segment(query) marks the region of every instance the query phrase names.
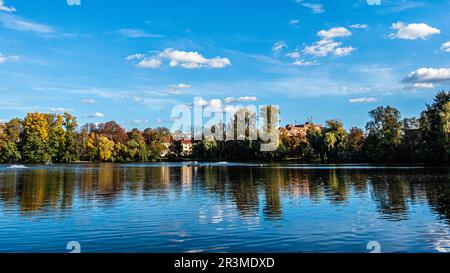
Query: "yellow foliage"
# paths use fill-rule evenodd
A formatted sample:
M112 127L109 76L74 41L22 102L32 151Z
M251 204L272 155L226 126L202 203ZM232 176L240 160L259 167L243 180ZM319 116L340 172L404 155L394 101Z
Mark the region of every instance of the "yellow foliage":
M112 155L114 148L115 143L107 138L102 136L99 140L99 159L102 161L109 161L112 157Z
M34 113L28 113L24 121L24 130L27 135L30 135L36 133L44 143L48 140L48 133L49 123L48 116L46 116L46 114L36 112Z
M89 137L87 141L86 147L89 149L93 149L95 147L96 135L95 133L91 133L90 132Z

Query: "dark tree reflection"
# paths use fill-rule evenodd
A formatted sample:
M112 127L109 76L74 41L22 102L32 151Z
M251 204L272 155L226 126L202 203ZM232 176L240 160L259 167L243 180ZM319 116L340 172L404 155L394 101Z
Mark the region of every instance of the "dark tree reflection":
M14 170L0 172L0 202L2 207L7 208L17 206L21 214L57 211L71 212L76 202L88 207L96 205L115 206L118 200L126 196L130 202L143 196L147 199L171 201L190 196L200 196L212 199L218 204L230 203L234 205L241 217L257 217L261 212L265 220L276 221L283 219L284 209L288 200L298 200L297 205L301 209L303 199L310 200L313 204L328 201L334 206L340 206L349 202L351 198L359 198L375 204L378 217L394 221L408 220L411 204L428 205L442 220L450 221L450 178L448 169L361 169L321 168L307 169L287 167L283 165L275 165L264 167L232 166L171 166L167 165L153 166L100 164L95 165L66 166L62 165L50 168L38 167L23 171Z

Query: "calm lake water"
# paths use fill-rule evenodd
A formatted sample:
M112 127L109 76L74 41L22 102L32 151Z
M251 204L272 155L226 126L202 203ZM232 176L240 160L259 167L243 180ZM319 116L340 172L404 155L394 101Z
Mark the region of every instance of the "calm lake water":
M399 168L358 165L319 165L279 164L271 165L215 163L193 167L183 163L129 165L110 164L34 166L24 169L12 169L0 164L0 252L69 252L66 248L68 241L79 241L82 252L334 252L368 252L366 246L369 241L379 241L383 252L450 252L450 169L431 169L419 167L405 167Z

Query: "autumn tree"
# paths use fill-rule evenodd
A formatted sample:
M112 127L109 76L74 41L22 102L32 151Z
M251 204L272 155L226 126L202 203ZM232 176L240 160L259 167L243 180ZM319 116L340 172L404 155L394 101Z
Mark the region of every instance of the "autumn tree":
M11 139L7 132L7 125L5 124L0 123L0 163L13 163L18 161L21 159L21 155L17 147L15 142L11 140Z
M124 128L122 127L114 121L111 121L106 123L98 125L98 131L102 136L106 137L116 143L125 144L128 140L128 136Z
M5 124L0 122L0 163L14 163L20 161L22 158L19 148L20 142L20 136L22 132L22 121L19 119L13 119Z
M114 144L115 146L114 141L110 140L106 137L105 136L101 136L99 139L98 144L99 160L104 162L113 161L112 154L113 156Z
M171 137L170 131L166 128L161 127L154 129L148 128L144 130L143 134L144 140L147 146L149 157L153 159L159 159L161 156L167 149L166 143L170 143Z
M37 113L28 113L23 123L23 142L22 151L23 159L28 162L37 163L42 163L51 160L51 156L48 152L48 147L49 133L48 135L49 122L47 116L44 114L36 112Z
M85 157L90 161L96 161L100 159L99 155L100 149L100 142L99 137L95 132L91 132L88 137L86 145L86 151L87 153Z
M346 149L348 153L349 158L353 161L357 161L362 160L365 141L365 137L364 132L362 129L356 127L352 127L349 132L347 140Z

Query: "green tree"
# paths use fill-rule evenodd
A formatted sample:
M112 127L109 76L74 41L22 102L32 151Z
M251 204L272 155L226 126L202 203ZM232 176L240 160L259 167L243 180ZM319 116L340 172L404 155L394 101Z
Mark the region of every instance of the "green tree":
M325 122L327 125L324 131L324 143L326 151L326 155L328 160L335 160L341 158L344 154L346 146L348 135L344 127L342 122L337 120L329 120Z
M179 160L180 159L182 155L183 149L182 141L180 140L176 141L174 141L170 144L169 149L169 157L174 159Z
M22 153L24 158L27 162L34 163L42 163L47 162L51 159L51 155L47 153L47 146L44 140L36 133L28 134L26 140L23 146L23 151Z
M450 119L450 92L440 91L435 98L433 104L427 106L426 110L422 112L420 120L420 128L422 133L423 143L423 153L425 156L424 160L439 163L449 163L450 145L450 133L449 129Z
M71 114L67 112L65 113L64 114L64 118L63 125L65 129L65 150L62 156L62 161L65 162L69 162L78 160L77 155L76 130L78 125L77 122L76 117L71 115Z
M325 160L325 156L324 139L323 135L321 131L314 127L308 129L307 134L308 146L306 149L306 158L309 160L315 160L320 159L323 163Z
M61 162L64 154L65 147L66 141L65 137L66 133L63 127L63 118L61 114L56 116L51 116L50 119L49 132L48 151L50 155L52 161Z
M127 147L129 158L134 162L146 162L148 159L148 155L147 148L144 141L132 140L131 140L127 142Z
M415 117L407 118L403 119L402 123L404 134L402 141L402 155L401 155L404 159L408 161L415 162L421 161L421 154L422 141L421 132L419 128L420 126L420 121Z
M217 142L214 138L215 137L208 137L202 141L202 143L204 154L204 158L209 160L217 158L216 157L218 145Z
M22 157L15 143L9 140L7 140L3 142L0 142L0 163L15 163L20 161Z
M369 112L371 119L367 124L366 129L368 131L368 135L366 143L366 153L368 158L374 161L392 161L399 160L398 156L400 149L400 145L402 142L402 131L401 114L397 109L389 106L385 107L381 106Z
M113 153L113 157L116 162L130 162L133 160L129 157L129 153L127 145L116 143L114 147Z

